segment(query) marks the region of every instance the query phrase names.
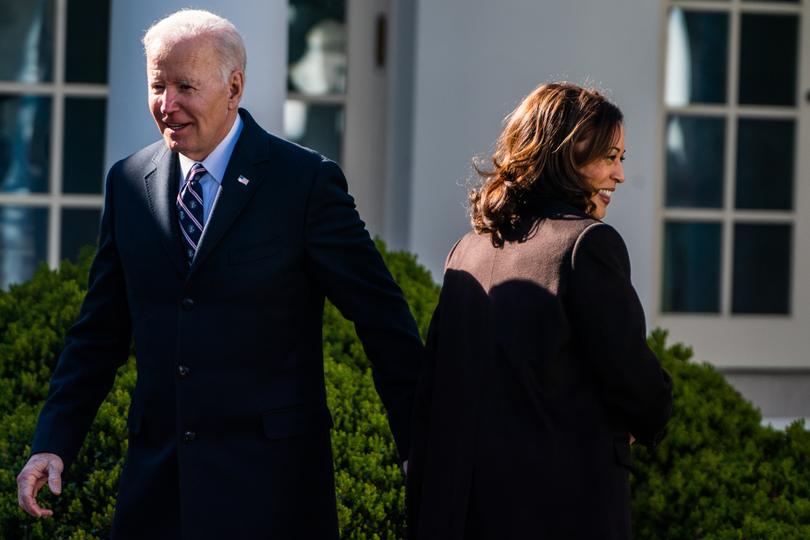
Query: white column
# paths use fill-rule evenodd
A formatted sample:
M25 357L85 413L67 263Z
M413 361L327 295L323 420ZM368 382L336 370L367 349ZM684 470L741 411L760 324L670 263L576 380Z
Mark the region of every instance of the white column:
M105 163L108 169L114 162L159 139L159 135L147 107L147 87L141 39L152 23L177 10L188 6L187 0L112 0L110 32L109 83ZM287 2L283 0L201 0L194 3L195 8L209 10L232 21L243 37L247 51L246 89L242 104L266 130L279 134L282 130L283 104L286 92L287 50Z

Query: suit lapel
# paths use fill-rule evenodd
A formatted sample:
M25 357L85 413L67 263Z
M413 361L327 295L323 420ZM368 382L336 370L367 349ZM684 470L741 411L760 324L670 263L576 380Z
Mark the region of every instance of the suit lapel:
M164 147L162 151L157 152L151 161L155 167L145 174L144 182L151 211L160 232L160 237L169 257L179 274L183 277L187 272L186 263L182 256L183 249L180 239L181 234L176 216L175 202L178 186L177 172L178 168L178 156Z
M255 165L269 159L269 148L265 133L245 110L240 110L244 123L243 128L227 167L222 181L220 194L200 242L199 247L189 273L189 279L211 253L259 187L262 179ZM246 183L238 179L249 179Z

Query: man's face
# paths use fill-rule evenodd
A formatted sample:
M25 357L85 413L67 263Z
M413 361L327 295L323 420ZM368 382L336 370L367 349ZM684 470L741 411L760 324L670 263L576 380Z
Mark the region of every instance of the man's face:
M243 88L244 76L240 70L232 73L227 82L223 81L219 67L219 58L209 37L199 37L182 41L170 48L147 56L147 75L149 87L149 106L157 126L170 150L177 151L196 161L202 161L223 139L231 127L236 115Z

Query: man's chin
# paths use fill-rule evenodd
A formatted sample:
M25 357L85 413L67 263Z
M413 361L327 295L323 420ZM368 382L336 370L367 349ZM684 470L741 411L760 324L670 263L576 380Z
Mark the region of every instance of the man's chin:
M174 152L183 152L183 146L182 141L175 136L174 137L170 134L164 133L163 139L168 149Z

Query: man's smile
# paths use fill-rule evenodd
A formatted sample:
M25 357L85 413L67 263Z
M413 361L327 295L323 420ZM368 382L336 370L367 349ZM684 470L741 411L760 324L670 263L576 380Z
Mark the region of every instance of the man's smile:
M185 123L172 123L164 122L164 125L168 128L175 132L177 132L181 130L190 125L191 124Z

